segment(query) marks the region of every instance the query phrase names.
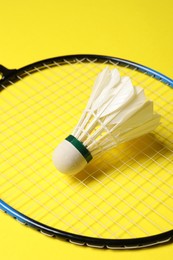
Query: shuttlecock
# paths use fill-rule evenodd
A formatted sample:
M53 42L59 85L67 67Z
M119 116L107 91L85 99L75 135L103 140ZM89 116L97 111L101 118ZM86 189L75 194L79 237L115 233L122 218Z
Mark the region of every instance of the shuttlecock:
M98 76L94 85L93 90L86 107L79 121L72 134L68 136L65 140L61 142L54 152L53 159L54 164L60 172L70 174L75 174L81 171L91 159L102 152L120 144L148 133L154 130L159 125L160 117L158 114L153 112L153 102L146 99L143 88L139 87L133 86L130 78L126 76L120 77L119 71L116 69L110 70L107 66Z

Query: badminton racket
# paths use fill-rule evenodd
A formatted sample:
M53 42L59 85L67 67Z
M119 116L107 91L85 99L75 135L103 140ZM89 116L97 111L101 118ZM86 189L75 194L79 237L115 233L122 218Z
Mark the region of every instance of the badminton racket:
M1 65L0 70L0 123L1 127L0 136L0 209L24 224L37 230L46 235L59 238L78 245L85 245L98 248L123 249L141 248L171 242L173 238L173 80L166 76L154 70L131 61L112 57L96 55L70 55L48 59L31 64L19 69L9 70ZM74 129L89 98L93 84L99 72L107 66L111 69L117 68L122 76L130 76L133 85L142 87L145 91L147 98L153 101L155 111L161 115L161 124L151 133L122 144L103 153L92 160L82 172L72 176L64 175L58 172L52 161L52 154L56 146Z

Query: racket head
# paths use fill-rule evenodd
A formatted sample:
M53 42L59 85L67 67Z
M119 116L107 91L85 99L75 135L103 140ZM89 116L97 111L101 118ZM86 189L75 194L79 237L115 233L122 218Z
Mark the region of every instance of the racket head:
M0 183L1 191L0 207L18 220L41 231L46 234L60 237L75 243L99 247L118 248L132 248L148 246L172 240L173 233L172 228L173 213L172 208L172 191L173 181L172 174L173 166L172 162L173 154L172 104L173 98L172 90L173 81L164 75L149 68L133 62L113 57L94 55L71 55L44 60L24 67L18 70L8 70L1 65L0 95L1 117L2 130L0 135L1 147L0 155L1 171ZM88 100L96 75L106 66L117 67L122 75L129 75L134 85L143 87L148 98L154 101L155 110L162 116L161 124L155 132L112 149L93 160L83 172L74 176L65 176L57 172L52 163L52 153L57 144L72 132Z

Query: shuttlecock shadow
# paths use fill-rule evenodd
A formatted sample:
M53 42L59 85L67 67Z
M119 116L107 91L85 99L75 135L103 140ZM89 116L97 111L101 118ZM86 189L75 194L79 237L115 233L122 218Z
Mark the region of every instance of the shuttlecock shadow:
M155 163L160 158L158 157L166 156L170 151L165 144L160 141L155 135L150 133L146 135L128 142L122 144L108 151L103 153L98 157L92 160L85 169L85 170L77 174L76 174L75 178L79 179L81 181L85 181L86 179L90 179L90 181L94 181L95 179L100 180L106 176L110 175L115 177L121 174L122 170L129 168L133 169L135 166L139 168L140 167L145 167ZM130 175L130 169L129 172Z

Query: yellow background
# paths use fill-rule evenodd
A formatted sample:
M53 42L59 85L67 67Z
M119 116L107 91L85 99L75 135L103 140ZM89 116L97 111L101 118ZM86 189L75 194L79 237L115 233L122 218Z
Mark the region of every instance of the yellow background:
M0 0L0 63L10 68L18 68L38 60L61 55L82 53L103 54L124 58L138 62L153 68L173 78L173 0L123 0L60 0L32 0L28 1L20 0ZM24 227L9 217L0 212L0 259L6 260L12 259L16 260L25 259L79 259L122 259L163 259L165 260L173 258L173 244L148 249L128 251L123 251L101 250L77 246L54 239L46 237L28 228Z

